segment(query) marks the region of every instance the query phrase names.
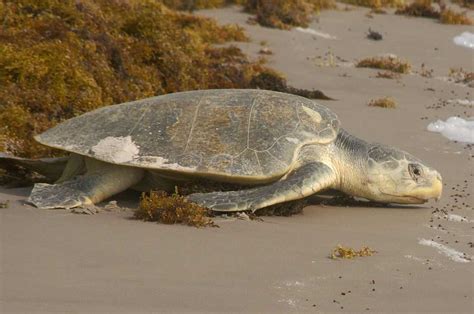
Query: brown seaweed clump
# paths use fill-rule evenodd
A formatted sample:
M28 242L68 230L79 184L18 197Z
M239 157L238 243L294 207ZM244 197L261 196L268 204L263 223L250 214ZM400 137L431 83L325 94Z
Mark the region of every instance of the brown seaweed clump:
M452 0L452 2L458 4L459 6L473 10L474 8L474 1L472 0Z
M368 106L376 107L393 109L396 108L396 104L394 100L392 98L388 97L383 97L383 98L371 100L368 104Z
M416 0L411 3L400 8L395 12L397 14L410 16L419 17L433 18L438 19L440 16L440 12L432 6L432 0Z
M456 83L464 84L468 86L473 87L474 85L474 72L469 72L461 68L451 68L448 75L450 79L451 79Z
M263 26L275 28L286 29L297 26L303 27L307 27L311 20L313 14L322 10L332 9L337 8L335 0L247 0L245 1L230 1L240 4L244 4L244 11L257 15L252 20Z
M311 16L314 11L313 6L308 1L302 0L247 0L244 6L245 11L256 15L255 19L260 25L270 27L284 29L288 29L294 26L298 26L307 27L311 20Z
M466 15L466 12L462 12L460 13L446 7L444 3L440 1L426 0L415 0L415 1L398 9L395 13L398 14L417 17L423 17L436 19L445 24L472 25L473 21ZM434 7L434 2L438 3L438 8Z
M404 5L405 4L405 0L339 0L340 2L354 5L359 6L367 7L375 9L379 9L383 7L399 7Z
M378 251L376 251L367 247L366 246L361 248L360 250L356 250L352 248L339 245L331 252L330 258L335 259L353 259L357 257L371 256Z
M466 12L461 13L453 11L452 9L447 8L442 11L439 19L441 23L445 24L458 25L472 25L473 21L466 15Z
M369 68L373 68L378 69L387 70L398 73L406 74L410 72L411 66L408 62L402 60L397 57L393 56L383 56L379 57L372 57L363 59L359 61L356 65L356 67Z
M181 224L198 227L205 227L209 226L214 227L218 227L210 217L211 215L210 210L193 203L187 201L184 197L177 194L168 195L165 191L151 191L148 195L144 193L141 198L138 209L134 213L135 218L147 221L155 221L166 224Z

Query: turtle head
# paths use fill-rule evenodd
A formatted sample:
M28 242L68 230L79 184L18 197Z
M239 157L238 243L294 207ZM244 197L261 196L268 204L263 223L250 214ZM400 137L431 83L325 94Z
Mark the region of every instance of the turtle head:
M430 199L440 199L442 191L442 179L440 174L435 170L424 164L417 158L403 151L377 144L371 144L368 151L367 180L368 193L367 198L376 201L386 203L415 204L425 203Z

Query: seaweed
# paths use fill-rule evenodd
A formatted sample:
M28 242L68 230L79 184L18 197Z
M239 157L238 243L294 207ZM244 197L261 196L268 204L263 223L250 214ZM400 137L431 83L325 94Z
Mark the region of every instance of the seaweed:
M368 104L368 106L384 108L388 108L392 109L396 108L396 104L394 100L392 98L388 97L382 97L384 98L375 99L371 100Z
M323 10L336 8L336 4L335 0L249 0L245 1L236 1L244 5L244 11L255 14L255 17L250 19L250 23L257 23L263 26L284 29L288 29L295 26L304 27L308 26L312 19L312 15Z
M152 191L148 194L143 193L138 208L134 213L134 218L149 221L154 221L166 224L181 224L198 227L205 227L209 226L214 227L218 227L210 217L211 213L209 209L200 206L194 203L188 202L184 197L177 194L168 195L165 191Z
M423 17L436 19L440 21L440 23L445 24L472 25L473 21L466 15L466 12L462 12L460 13L446 7L445 3L440 1L435 1L438 5L439 9L434 7L433 4L434 4L432 0L415 0L415 1L398 9L395 13L398 14L417 17Z
M372 57L359 60L355 67L371 68L387 70L399 73L406 74L410 72L411 66L408 62L404 61L397 57L393 56L383 56L379 57Z
M348 247L345 247L341 245L338 245L331 253L330 258L333 259L353 259L357 257L373 256L372 255L378 251L376 251L366 246L361 248L360 250L356 250L352 248Z
M375 9L379 9L383 7L399 7L404 5L405 4L405 0L339 0L340 2L353 5L367 7Z
M440 18L440 12L432 6L432 0L416 0L409 4L398 9L395 13L401 15L405 15L417 17L422 17L438 19Z
M244 6L245 11L256 15L255 19L260 25L270 27L284 29L288 29L294 26L298 26L307 27L311 19L311 15L314 11L313 6L308 1L302 0L247 0Z
M452 0L452 2L458 4L459 6L473 10L474 8L474 1L472 0Z
M448 77L454 81L456 83L465 84L472 87L473 84L474 86L474 72L469 72L465 70L462 68L450 68L448 75Z
M441 11L441 14L439 18L440 22L444 24L459 25L472 25L473 21L466 15L466 12L458 13L448 8Z

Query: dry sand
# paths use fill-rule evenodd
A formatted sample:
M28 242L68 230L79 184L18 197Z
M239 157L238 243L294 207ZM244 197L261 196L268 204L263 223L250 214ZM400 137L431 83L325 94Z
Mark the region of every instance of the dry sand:
M461 144L450 142L439 134L426 131L428 122L454 115L473 115L472 107L449 104L436 109L429 108L443 100L471 98L472 88L450 83L435 77L446 77L450 67L461 67L473 72L472 50L455 46L451 38L470 28L463 26L447 26L428 19L397 16L391 14L366 17L367 9L358 8L351 11L325 11L310 27L337 37L332 40L297 31L281 31L246 24L247 15L234 8L203 11L199 13L217 18L221 22L236 22L246 28L253 41L238 45L256 58L263 39L274 54L268 57L271 66L286 74L291 85L301 88L318 88L337 101L320 101L337 113L346 129L366 139L397 146L414 154L440 171L445 182L445 193L440 202L413 207L319 206L305 207L304 214L291 217L265 217L264 221L218 220L220 228L195 229L190 227L162 225L131 220L131 211L104 211L94 216L78 215L60 211L38 210L23 203L31 189L0 189L0 201L11 200L8 208L0 209L1 249L1 312L83 312L135 313L140 312L373 312L418 312L465 313L473 311L473 270L471 262L459 263L442 254L441 249L451 248L472 256L473 204L473 150ZM377 70L357 69L347 64L359 58L373 56L383 53L392 53L409 60L417 71L423 63L434 72L434 78L426 78L417 74L405 75L399 80L374 78ZM366 245L379 251L374 256L348 261L332 261L328 256L337 243L357 248ZM396 110L367 107L369 99L391 95L399 103ZM319 66L327 53L348 61L338 66ZM383 34L385 39L376 43L364 38L369 27ZM120 195L119 205L134 206L137 194ZM464 222L448 221L436 208L467 218ZM444 246L431 247L418 244L421 239L432 240Z

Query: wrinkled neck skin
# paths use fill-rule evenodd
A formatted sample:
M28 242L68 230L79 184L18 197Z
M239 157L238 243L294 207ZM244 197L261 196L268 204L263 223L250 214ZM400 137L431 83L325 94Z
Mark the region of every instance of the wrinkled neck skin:
M320 161L331 167L336 174L337 178L331 188L339 190L349 195L362 197L370 199L370 193L367 187L368 179L367 171L368 163L368 157L369 143L349 134L344 130L340 130L336 140L329 144L324 146L319 145L310 145L303 147L300 153L300 163L310 162L315 160Z
M328 149L333 150L329 155L332 159L332 164L337 174L337 180L333 188L341 191L347 194L366 198L370 199L370 193L367 188L368 180L368 175L367 171L368 163L368 152L370 144L363 140L356 137L341 129L336 139Z

